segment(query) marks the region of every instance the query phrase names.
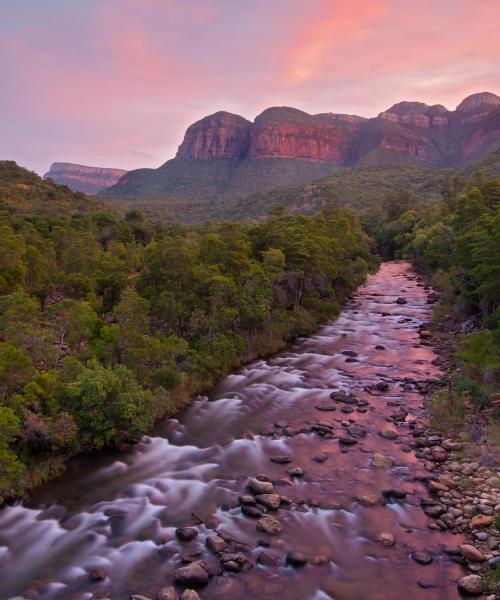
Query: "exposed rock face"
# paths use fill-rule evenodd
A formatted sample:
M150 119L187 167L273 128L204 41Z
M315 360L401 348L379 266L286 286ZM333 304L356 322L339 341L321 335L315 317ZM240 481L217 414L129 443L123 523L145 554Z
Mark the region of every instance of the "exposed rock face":
M291 107L277 107L266 109L252 122L228 112L219 112L204 118L189 127L175 158L156 169L142 169L129 172L115 187L105 191L105 195L126 197L171 195L213 199L223 197L226 192L235 197L262 190L267 190L299 183L311 183L331 173L339 167L362 165L376 166L394 164L410 164L429 167L452 167L471 162L500 147L500 96L486 92L472 95L462 101L453 112L439 104L431 106L420 102L400 102L373 118L368 119L354 115L327 113L311 115Z
M481 93L473 94L464 99L457 107L456 111L464 113L466 112L475 111L479 109L483 112L487 112L500 106L500 97L490 92L483 92Z
M190 126L186 132L183 142L179 148L176 158L200 160L218 158L242 159L247 155L249 146L251 123L239 115L221 111L200 120Z
M296 158L321 162L346 163L354 129L345 118L339 118L335 115L317 115L313 116L292 108L269 108L256 118L252 128L249 154L251 158L276 157Z
M120 178L127 172L121 169L93 167L69 163L62 163L56 162L51 165L50 169L44 176L44 178L50 178L53 182L66 185L75 191L80 191L89 194L94 194L117 183Z
M385 152L389 151L389 156L399 155L410 162L443 166L465 160L492 137L498 137L498 129L489 127L482 131L485 119L493 112L500 112L500 97L490 93L479 93L468 97L459 104L456 111L449 111L442 105L429 105L419 102L399 102L372 119L351 115L328 113L312 115L290 107L272 107L259 114L253 123L237 115L225 112L219 112L204 118L189 127L177 154L176 159L202 160L220 158L239 160L276 157L328 163L345 166L364 162L379 163ZM438 139L443 135L447 138L463 140L459 149ZM456 135L459 130L465 135Z

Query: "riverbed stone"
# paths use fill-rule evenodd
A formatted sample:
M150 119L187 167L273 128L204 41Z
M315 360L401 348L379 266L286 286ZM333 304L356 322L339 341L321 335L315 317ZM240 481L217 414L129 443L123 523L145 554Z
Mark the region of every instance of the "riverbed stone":
M192 540L198 536L198 532L195 528L191 527L183 527L175 529L176 536L179 540L187 542Z
M161 589L157 592L156 596L156 600L179 600L179 595L173 586L169 586Z
M176 582L182 585L206 585L208 582L209 576L207 572L201 564L201 561L196 561L186 566L178 568L175 573L175 578Z
M261 531L270 535L277 535L282 532L283 528L280 522L276 518L266 515L262 516L257 523L257 530Z
M258 555L257 560L258 563L265 566L276 566L280 564L280 559L274 555L270 552L265 550Z
M263 512L264 511L260 508L256 506L247 504L245 504L241 506L241 512L246 515L250 517L258 518L262 516Z
M485 515L475 515L471 520L471 528L476 529L483 529L488 527L492 525L493 521L493 517Z
M287 553L286 559L286 563L290 565L295 567L299 567L305 565L308 561L307 557L301 553L295 551L291 551Z
M459 546L460 553L463 557L473 562L484 562L485 558L484 554L478 549L474 546L470 544L463 544Z
M223 538L217 535L208 536L205 541L206 545L208 549L216 554L221 554L227 548L227 544Z
M281 498L279 494L274 493L272 494L265 494L257 495L256 498L257 502L261 504L268 509L273 510L277 510L279 507L281 502Z
M273 493L274 485L269 481L263 481L259 479L255 478L250 478L247 483L247 489L257 494L262 494Z
M275 455L270 457L270 461L275 463L278 464L286 464L291 462L292 458L288 455Z
M422 565L428 565L432 563L433 562L433 558L431 554L427 552L423 551L413 551L411 554L411 558L416 562Z
M371 460L371 466L375 468L390 468L394 466L394 461L388 456L381 453L374 453Z
M201 600L199 595L195 590L191 589L187 589L183 591L181 598L181 600Z
M384 531L378 534L377 539L382 545L389 547L394 545L395 543L395 537L393 533Z
M373 494L364 494L366 495L362 495L357 498L358 502L363 506L368 507L375 506L381 504L382 504L382 499L379 495Z
M390 440L395 440L398 436L397 432L393 430L389 429L384 429L379 432L379 434L382 438Z
M483 585L481 577L477 575L468 575L463 577L457 581L457 585L459 590L467 595L478 596L482 594Z

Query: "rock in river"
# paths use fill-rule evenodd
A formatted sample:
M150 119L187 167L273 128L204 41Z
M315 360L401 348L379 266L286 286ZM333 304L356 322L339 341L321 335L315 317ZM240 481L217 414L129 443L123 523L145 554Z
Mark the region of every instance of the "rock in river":
M411 553L411 558L416 562L423 565L427 565L432 563L433 562L433 558L431 554L427 552L423 551L415 551Z
M247 489L257 494L263 494L272 493L274 489L274 485L270 482L264 481L254 478L250 478L247 483Z
M257 530L267 533L271 535L276 535L282 532L283 529L281 524L276 518L266 515L258 520L257 526Z
M200 561L196 561L184 567L177 569L175 573L175 578L176 582L182 585L207 585L209 576L200 563Z
M179 596L177 592L174 587L170 586L169 587L165 587L159 590L156 596L156 600L179 600Z
M459 590L468 595L477 596L482 594L482 589L483 589L481 577L477 575L469 575L465 576L458 580L457 585Z
M190 541L197 537L198 533L196 529L191 527L182 527L176 529L175 532L177 538L182 541Z
M275 455L270 458L271 462L273 462L279 464L285 464L289 463L293 460L290 456L286 455Z

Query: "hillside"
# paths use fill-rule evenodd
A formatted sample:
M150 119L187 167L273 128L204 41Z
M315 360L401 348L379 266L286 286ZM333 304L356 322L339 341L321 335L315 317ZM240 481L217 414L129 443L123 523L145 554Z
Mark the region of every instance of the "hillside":
M120 207L127 210L137 209L150 218L163 221L172 219L190 223L211 220L249 219L263 217L275 204L283 204L289 213L303 212L312 214L334 198L343 206L350 206L362 212L381 205L384 196L389 193L410 192L419 202L433 202L441 199L441 191L446 182L456 177L467 179L479 170L490 176L500 174L500 148L476 162L460 168L427 168L408 165L361 166L339 169L311 183L283 185L270 190L248 194L241 198L236 195L232 197L206 195L204 201L178 196L115 198L100 197L101 201L113 207ZM200 166L207 165L207 161L203 161ZM287 181L284 173L282 182ZM249 161L250 166L257 161Z
M18 166L14 161L0 161L0 205L20 213L64 214L69 215L81 212L88 212L98 209L102 204L86 196L82 193L73 191L65 185L59 185L44 179L22 167Z

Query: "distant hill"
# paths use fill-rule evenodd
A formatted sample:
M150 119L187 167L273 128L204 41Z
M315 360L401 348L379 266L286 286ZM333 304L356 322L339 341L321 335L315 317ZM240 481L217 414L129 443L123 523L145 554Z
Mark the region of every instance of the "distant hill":
M44 176L45 179L50 179L55 183L66 185L75 191L80 191L89 194L96 194L102 190L116 184L121 177L126 174L125 170L120 169L95 167L69 163L56 162L51 165L50 169Z
M0 161L0 210L5 208L21 213L61 214L73 214L98 210L103 205L80 192L75 192L65 185L58 185L51 181L43 179L36 174L18 165L13 161Z
M332 174L356 167L384 167L395 165L429 168L448 168L466 166L500 147L500 96L485 91L465 98L453 112L440 105L431 106L417 102L400 102L372 119L351 115L328 113L312 115L290 107L276 107L267 109L252 122L238 115L222 111L204 118L189 127L175 158L156 169L141 169L128 172L114 185L100 192L103 197L127 199L156 199L164 197L195 199L202 202L228 204L256 193L266 192L285 186L312 183Z

